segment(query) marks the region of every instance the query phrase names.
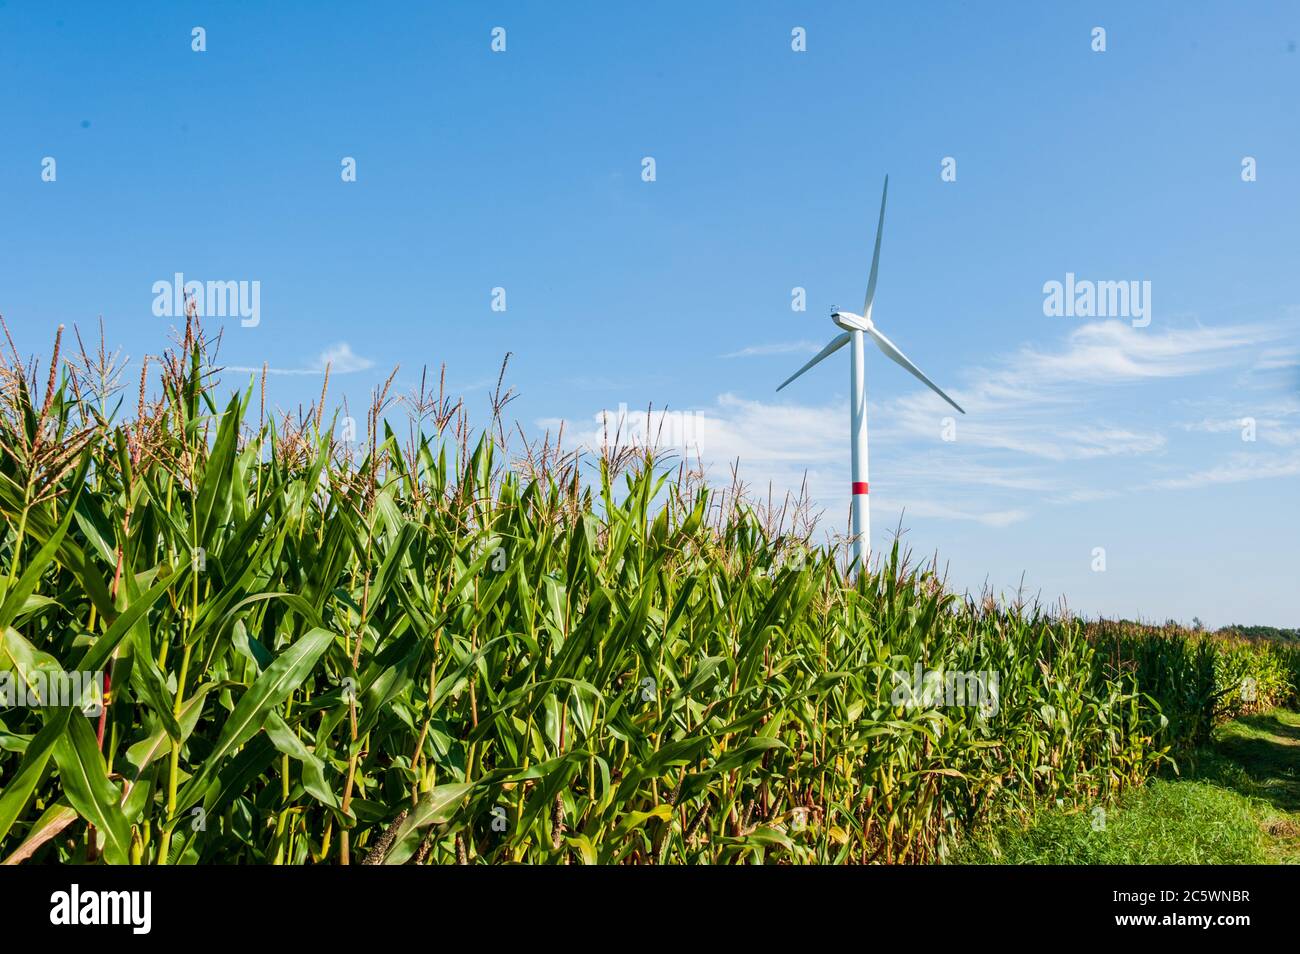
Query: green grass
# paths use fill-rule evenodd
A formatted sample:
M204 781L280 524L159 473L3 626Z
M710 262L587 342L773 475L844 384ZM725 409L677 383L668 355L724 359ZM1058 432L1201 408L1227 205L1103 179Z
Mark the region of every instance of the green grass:
M959 860L969 863L1089 865L1096 864L1259 864L1267 860L1263 838L1249 800L1210 783L1157 780L1133 792L1102 816L1093 814L1097 809L1067 810L1052 809L1038 814L1027 828L1008 827L962 854Z
M1216 733L1215 744L1190 767L1192 773L1249 801L1258 824L1265 833L1269 859L1281 863L1300 864L1300 713L1278 709L1242 717L1220 728Z
M1033 814L1027 825L1008 824L969 844L957 857L963 863L1046 864L1247 864L1300 862L1300 722L1300 714L1280 709L1241 717L1217 729L1212 743L1188 761L1183 778L1162 778L1127 793L1118 804L1097 815L1094 808L1054 808Z

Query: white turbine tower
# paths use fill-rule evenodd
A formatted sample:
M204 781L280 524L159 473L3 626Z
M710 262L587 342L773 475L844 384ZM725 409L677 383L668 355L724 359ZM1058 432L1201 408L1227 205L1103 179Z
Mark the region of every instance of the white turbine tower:
M868 335L886 356L907 370L964 415L964 410L927 377L876 327L872 319L873 301L876 287L888 183L886 175L868 285L862 315L835 310L830 319L844 331L776 389L781 390L814 366L847 344L851 344L851 472L852 487L851 532L853 561L859 569L865 568L870 547L867 423L865 388L864 337Z

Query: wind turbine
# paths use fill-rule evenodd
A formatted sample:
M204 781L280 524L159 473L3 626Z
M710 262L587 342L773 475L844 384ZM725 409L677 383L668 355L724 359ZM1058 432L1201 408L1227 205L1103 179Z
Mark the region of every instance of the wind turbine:
M814 366L846 345L851 343L851 476L852 484L851 531L853 560L859 569L865 568L870 545L867 422L865 388L864 339L868 335L885 355L908 371L964 415L964 410L935 384L874 325L872 311L877 279L888 183L886 175L873 256L862 316L835 309L830 318L843 332L834 338L816 355L776 389L781 390Z

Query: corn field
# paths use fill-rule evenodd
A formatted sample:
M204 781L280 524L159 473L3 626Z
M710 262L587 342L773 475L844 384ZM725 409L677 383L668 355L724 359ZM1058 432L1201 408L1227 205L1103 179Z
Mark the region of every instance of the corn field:
M490 427L473 435L461 405L421 385L398 426L388 384L376 391L360 441L344 445L325 401L296 415L268 415L255 387L218 400L209 344L192 322L172 349L142 370L134 407L122 413L121 368L104 348L63 359L59 340L44 374L14 353L5 361L0 429L0 627L8 684L34 691L62 672L104 673L105 693L98 716L64 704L0 707L0 858L5 863L191 864L712 863L941 862L966 834L1046 800L1101 803L1174 763L1227 714L1293 699L1300 654L1267 644L1083 621L1061 611L952 594L932 566L912 566L897 542L869 573L848 577L835 552L808 546L809 531L635 449L578 458L546 440L509 457L500 386ZM934 682L949 673L996 673L980 705L956 704L930 693L898 700L899 673Z

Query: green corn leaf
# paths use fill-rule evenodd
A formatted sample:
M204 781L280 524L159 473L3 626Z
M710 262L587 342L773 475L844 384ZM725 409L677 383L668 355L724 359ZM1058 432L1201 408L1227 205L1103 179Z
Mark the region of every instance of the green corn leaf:
M282 704L306 677L335 638L328 630L314 629L296 641L260 674L227 718L213 747L202 766L178 796L178 809L183 810L198 801L209 782L232 752L251 738L261 729L269 713Z
M24 840L13 853L3 860L0 865L15 865L21 863L30 857L44 844L55 837L78 818L77 812L63 800L59 800L50 806L32 826Z
M129 864L130 829L119 805L121 794L109 779L103 757L88 721L77 713L69 721L67 731L55 743L53 755L58 765L60 781L68 801L80 816L92 824L104 837L104 857L111 864Z
M266 731L272 742L279 751L302 764L302 779L305 790L324 805L337 810L340 806L338 796L325 780L325 764L301 740L278 713L270 712L266 720Z
M446 823L472 790L474 786L469 783L450 783L434 787L423 795L398 828L390 850L383 863L387 865L403 864L416 852L424 829L430 826Z
M0 603L0 630L9 627L36 588L49 565L53 562L75 514L75 501L72 502L62 520L38 551L28 562L22 573Z
M0 842L28 804L58 740L64 736L73 710L66 708L47 709L45 725L28 744L17 770L6 782L0 795Z

